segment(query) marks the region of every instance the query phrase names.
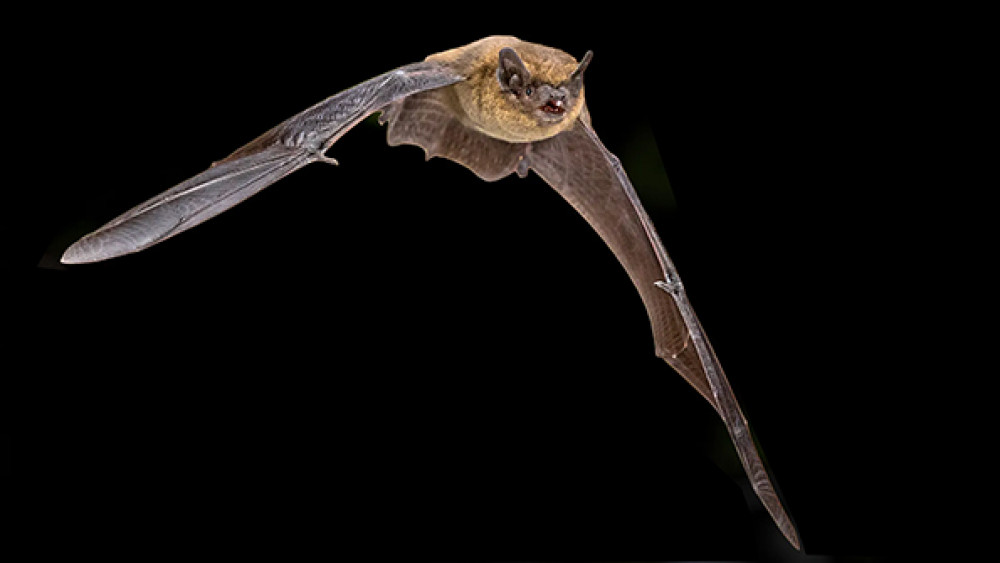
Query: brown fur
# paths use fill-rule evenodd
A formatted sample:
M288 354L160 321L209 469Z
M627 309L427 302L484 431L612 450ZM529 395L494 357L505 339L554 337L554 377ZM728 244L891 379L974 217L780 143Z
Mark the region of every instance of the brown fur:
M454 94L455 111L466 125L486 134L510 142L531 142L551 137L571 127L584 108L583 90L560 122L543 123L513 105L506 93L501 90L496 77L500 50L506 47L514 48L533 78L554 85L566 80L579 63L572 56L558 49L524 41L512 36L491 36L461 47L428 56L426 60L447 64L468 79L448 87Z

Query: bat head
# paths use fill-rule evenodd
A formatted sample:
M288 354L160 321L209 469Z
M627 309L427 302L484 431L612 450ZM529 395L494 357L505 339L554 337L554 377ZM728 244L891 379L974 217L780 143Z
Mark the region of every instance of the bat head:
M533 76L515 50L509 47L499 50L499 62L496 75L502 92L506 95L507 100L521 112L528 115L541 124L549 124L561 121L568 115L577 115L573 110L581 101L581 95L583 88L583 74L592 57L592 52L588 51L568 77L547 80L540 76Z

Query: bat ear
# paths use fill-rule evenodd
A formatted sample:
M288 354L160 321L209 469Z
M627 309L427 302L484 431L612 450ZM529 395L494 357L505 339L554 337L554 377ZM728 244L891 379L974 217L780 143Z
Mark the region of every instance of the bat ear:
M506 47L499 51L499 63L497 71L497 78L502 89L506 91L513 90L517 91L530 81L530 74L524 64L512 48Z
M568 82L571 88L575 92L579 92L580 88L582 88L584 72L590 63L593 55L592 50L588 50L583 57L576 68L569 77Z

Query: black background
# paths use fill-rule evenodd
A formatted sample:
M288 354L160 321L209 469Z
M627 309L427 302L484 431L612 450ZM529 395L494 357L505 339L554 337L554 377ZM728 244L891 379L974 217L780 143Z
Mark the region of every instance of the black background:
M478 15L387 10L346 15L333 6L294 6L273 13L166 8L127 14L88 13L70 36L72 45L50 62L58 84L49 90L61 155L36 172L37 213L9 256L10 269L26 286L33 351L13 455L15 470L39 478L28 490L39 518L87 531L88 542L137 538L137 549L179 549L189 537L255 550L329 549L377 557L798 560L747 488L722 424L700 397L656 357L640 300L616 260L583 220L535 175L484 184L464 168L409 147L388 148L382 128L367 120L330 150L341 166L310 166L197 229L136 255L93 265L62 267L57 259L68 244L126 209L201 170L288 116L373 75L494 33L509 33L580 55L595 50L585 85L594 128L631 173L744 408L809 555L891 556L913 549L914 523L935 518L910 485L928 470L914 450L914 436L934 440L919 418L901 418L900 381L922 377L928 369L903 367L897 324L912 302L896 274L909 266L913 240L892 218L906 214L909 198L891 172L898 154L887 136L898 123L885 93L904 63L906 46L878 50L881 27L862 14L667 11L569 16L544 4L530 17L513 8Z

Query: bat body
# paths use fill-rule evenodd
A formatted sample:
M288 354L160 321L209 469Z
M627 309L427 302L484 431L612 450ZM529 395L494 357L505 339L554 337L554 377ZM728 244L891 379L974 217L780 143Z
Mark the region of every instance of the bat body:
M64 263L94 262L142 250L209 219L311 162L337 163L324 152L362 119L379 110L381 123L388 123L387 140L390 145L410 144L422 147L428 157L441 156L465 166L487 182L515 173L524 178L532 169L565 198L595 229L623 265L639 293L649 315L657 355L674 368L715 408L724 422L754 490L788 541L799 549L798 535L774 490L735 397L685 293L684 286L617 158L604 147L592 127L584 96L583 75L592 55L589 51L579 62L563 51L505 36L495 36L426 57L425 61L404 66L343 91L281 123L200 174L131 209L69 247L61 258Z

